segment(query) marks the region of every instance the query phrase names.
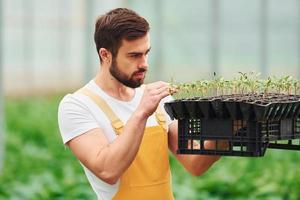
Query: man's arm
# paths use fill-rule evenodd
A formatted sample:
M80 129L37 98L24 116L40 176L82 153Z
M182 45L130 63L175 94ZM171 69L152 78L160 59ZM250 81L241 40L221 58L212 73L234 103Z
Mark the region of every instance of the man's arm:
M118 180L121 175L128 167L133 160L138 150L143 134L145 126L146 120L142 113L136 112L132 116L124 128L122 133L110 144L100 128L93 129L71 140L67 144L75 155L80 161L84 165L90 170L98 177L102 180L110 184L114 184Z
M132 115L125 125L122 132L113 142L109 143L105 136L100 128L93 129L79 136L74 138L70 141L67 144L75 155L80 161L85 166L90 170L98 177L102 180L110 184L116 183L123 173L130 165L134 159L138 151L141 142L148 117L155 111L161 99L168 95L168 85L163 82L155 82L157 83L150 84L146 86L141 102L136 110Z
M198 176L202 174L208 170L212 165L215 162L221 157L217 156L199 155L185 155L177 154L176 151L178 148L178 121L174 121L173 123L169 125L169 129L168 138L169 149L185 168L188 171L192 174L196 176ZM207 141L204 144L206 149L211 149L215 147L215 142L211 142ZM195 149L199 149L199 143L194 142L192 145L193 145Z

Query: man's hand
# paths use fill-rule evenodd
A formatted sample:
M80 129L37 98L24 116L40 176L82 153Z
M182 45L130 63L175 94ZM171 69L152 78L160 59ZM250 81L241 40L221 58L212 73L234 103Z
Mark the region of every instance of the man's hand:
M161 100L162 99L170 94L169 85L168 83L160 81L149 84L147 84L144 90L144 93L141 101L138 107L141 111L143 111L145 117L148 117L152 115L156 110L158 105Z

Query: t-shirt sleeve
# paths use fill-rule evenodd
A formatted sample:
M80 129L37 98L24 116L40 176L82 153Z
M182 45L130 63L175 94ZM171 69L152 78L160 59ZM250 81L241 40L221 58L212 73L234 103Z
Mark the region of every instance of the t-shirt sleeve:
M60 103L58 109L58 122L61 136L63 140L64 144L65 144L72 139L92 129L99 127L99 126L93 116L89 111L87 107L81 102L70 95L66 95Z

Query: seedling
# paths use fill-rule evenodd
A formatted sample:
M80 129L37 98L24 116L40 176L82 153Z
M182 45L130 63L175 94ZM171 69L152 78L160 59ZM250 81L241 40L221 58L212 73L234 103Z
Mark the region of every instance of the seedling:
M173 96L177 100L165 103L165 110L172 118L178 119L178 153L187 154L221 155L234 156L248 156L252 157L263 156L267 148L287 149L294 150L300 150L300 82L290 76L286 76L280 77L270 76L265 79L259 79L259 73L252 72L248 73L239 72L239 75L231 80L226 80L222 77L218 77L214 74L214 80L200 80L188 83L176 83L172 80L170 86L177 89ZM229 148L205 149L203 143L208 140L216 142L216 147L225 141ZM188 145L192 140L201 144L199 149L193 149L192 145Z
M175 83L173 79L172 79L169 87L176 88L176 93L172 93L175 99L182 99L204 97L221 96L225 95L240 96L254 96L262 94L264 98L268 98L270 95L274 95L274 91L278 94L284 94L288 95L292 94L296 95L299 94L300 88L300 81L292 78L291 76L286 76L278 78L274 76L270 76L266 79L259 79L260 73L251 72L247 73L239 72L239 76L229 80L224 79L224 77L216 77L215 75L213 80L198 80L194 82L182 83Z

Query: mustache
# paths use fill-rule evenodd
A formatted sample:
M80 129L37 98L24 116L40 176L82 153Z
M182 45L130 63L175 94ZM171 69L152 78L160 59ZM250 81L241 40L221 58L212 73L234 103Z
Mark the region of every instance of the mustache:
M140 69L136 71L133 73L134 75L139 73L146 72L148 70L144 68L140 68Z

